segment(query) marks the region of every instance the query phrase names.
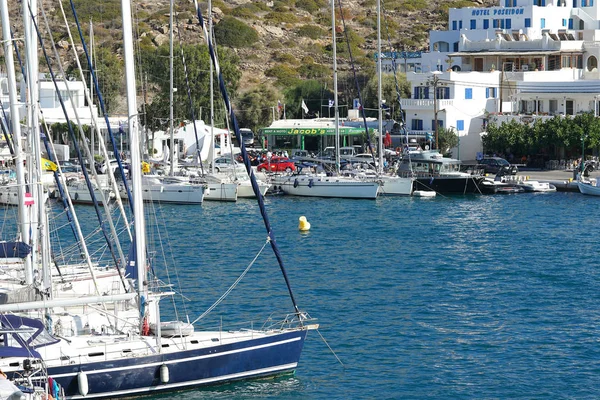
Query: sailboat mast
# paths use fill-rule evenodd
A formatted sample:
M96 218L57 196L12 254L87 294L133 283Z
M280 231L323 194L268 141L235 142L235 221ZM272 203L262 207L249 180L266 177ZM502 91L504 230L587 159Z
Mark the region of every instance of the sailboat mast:
M378 60L377 64L378 86L378 161L379 165L377 170L381 173L383 170L383 138L382 103L383 99L382 92L382 64L381 41L381 0L377 0L377 44Z
M18 185L18 190L19 212L18 216L21 239L26 244L30 245L28 223L28 214L25 209L24 203L25 197L25 174L23 162L23 155L18 105L16 81L15 70L9 19L7 0L0 0L0 13L2 28L4 53L8 82L10 117L15 155L16 172ZM31 284L33 280L31 265L31 253L26 258L26 283Z
M133 33L130 0L121 0L123 27L123 51L125 63L125 74L127 101L129 134L130 140L131 162L130 172L132 183L132 189L134 208L135 246L137 277L137 283L138 301L141 307L142 298L147 299L146 256L145 250L146 246L144 213L143 208L141 167L139 132L136 98L134 54L132 37ZM140 320L140 332L141 332L144 315Z
M215 152L214 121L214 84L213 77L214 75L213 64L214 63L210 62L210 138L211 136L210 143L211 146L210 151L211 156L210 159L211 173L214 174L214 168ZM212 21L212 1L210 0L208 2L208 22L209 34L212 39L212 28L213 30ZM223 154L223 143L221 143L221 154ZM232 132L229 132L230 137Z
M169 47L169 63L170 79L169 102L169 111L170 115L169 119L170 139L170 175L173 176L174 174L175 151L174 140L173 108L174 88L173 58L173 39L174 35L173 28L173 23L174 1L172 0L170 2L169 24L170 28Z
M338 93L337 70L337 64L336 55L337 51L336 44L336 33L335 4L335 0L331 0L331 4L332 32L332 42L333 64L333 80L334 102L334 119L335 137L336 159L336 171L339 175L340 169L340 148L339 125Z

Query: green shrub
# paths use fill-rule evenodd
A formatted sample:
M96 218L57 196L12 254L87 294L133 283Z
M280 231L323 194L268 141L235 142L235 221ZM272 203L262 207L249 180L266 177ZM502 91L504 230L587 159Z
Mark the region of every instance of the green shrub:
M318 39L325 36L327 33L325 30L320 27L316 25L304 25L300 27L296 30L297 34L302 37L307 37L314 40Z
M298 17L292 13L290 12L278 12L272 11L274 12L269 12L264 18L265 20L270 22L273 23L297 23L298 21Z
M282 63L292 64L291 65L297 64L297 60L292 54L275 52L273 55L273 60Z
M323 8L328 6L328 2L323 0L297 0L296 3L296 7L297 7L306 11L312 14L313 13Z
M214 26L214 34L218 45L236 48L250 47L258 41L258 33L252 28L247 25L243 22L233 17L224 17L219 23Z
M273 67L265 71L265 75L268 77L276 78L278 86L285 87L292 86L297 84L301 81L296 70L288 65L281 64Z

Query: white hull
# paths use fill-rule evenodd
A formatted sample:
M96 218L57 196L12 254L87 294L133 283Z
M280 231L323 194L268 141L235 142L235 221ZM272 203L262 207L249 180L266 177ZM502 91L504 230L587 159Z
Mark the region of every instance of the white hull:
M315 175L293 175L289 176L277 177L273 179L273 184L277 189L281 189L287 195L314 197L341 198L368 199L376 199L380 187L378 183L373 181L365 181L343 177L334 177Z
M556 192L556 187L548 182L530 181L524 181L516 186L523 188L527 192Z
M246 180L238 182L238 198L255 198L254 192L252 188L250 180ZM270 186L270 185L262 181L257 181L261 195L265 196Z
M0 204L6 205L17 206L19 205L18 196L17 185L2 185L0 188Z
M181 204L202 204L205 192L205 184L193 184L183 180L178 177L158 176L146 176L142 177L142 197L144 202L170 203ZM124 191L120 191L122 199L127 199L127 195Z
M600 187L591 185L591 184L583 182L577 182L579 189L581 193L587 195L600 196Z
M204 200L209 201L226 201L233 202L237 201L238 195L238 185L234 183L208 183L204 195Z
M412 194L413 184L413 179L411 178L388 176L383 175L377 178L383 182L379 190L379 195L396 195L409 196Z

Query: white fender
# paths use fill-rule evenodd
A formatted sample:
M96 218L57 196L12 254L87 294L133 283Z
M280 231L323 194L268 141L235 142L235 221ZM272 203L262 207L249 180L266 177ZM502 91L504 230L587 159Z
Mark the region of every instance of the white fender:
M165 384L169 382L169 370L167 365L166 364L162 364L160 368L160 379L161 383Z
M77 377L78 383L79 392L81 396L85 396L88 394L89 390L88 378L85 372L81 371L82 372L79 372Z

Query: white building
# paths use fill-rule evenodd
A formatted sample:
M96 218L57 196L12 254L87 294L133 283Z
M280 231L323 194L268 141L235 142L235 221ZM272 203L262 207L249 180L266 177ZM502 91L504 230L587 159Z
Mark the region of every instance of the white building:
M498 7L449 9L449 31L430 31L430 51L413 60L414 72L408 72L407 76L412 86L412 98L402 100L406 123L411 135L422 138L435 130L435 110L439 126L452 127L459 133L460 145L452 152L463 159L474 159L477 152L482 151L481 136L485 125L492 119L498 122L512 118L549 118L554 115L573 115L584 112L598 112L598 100L600 96L600 74L598 70L600 55L600 6L592 0L500 0ZM391 64L390 59L382 58L383 64Z

